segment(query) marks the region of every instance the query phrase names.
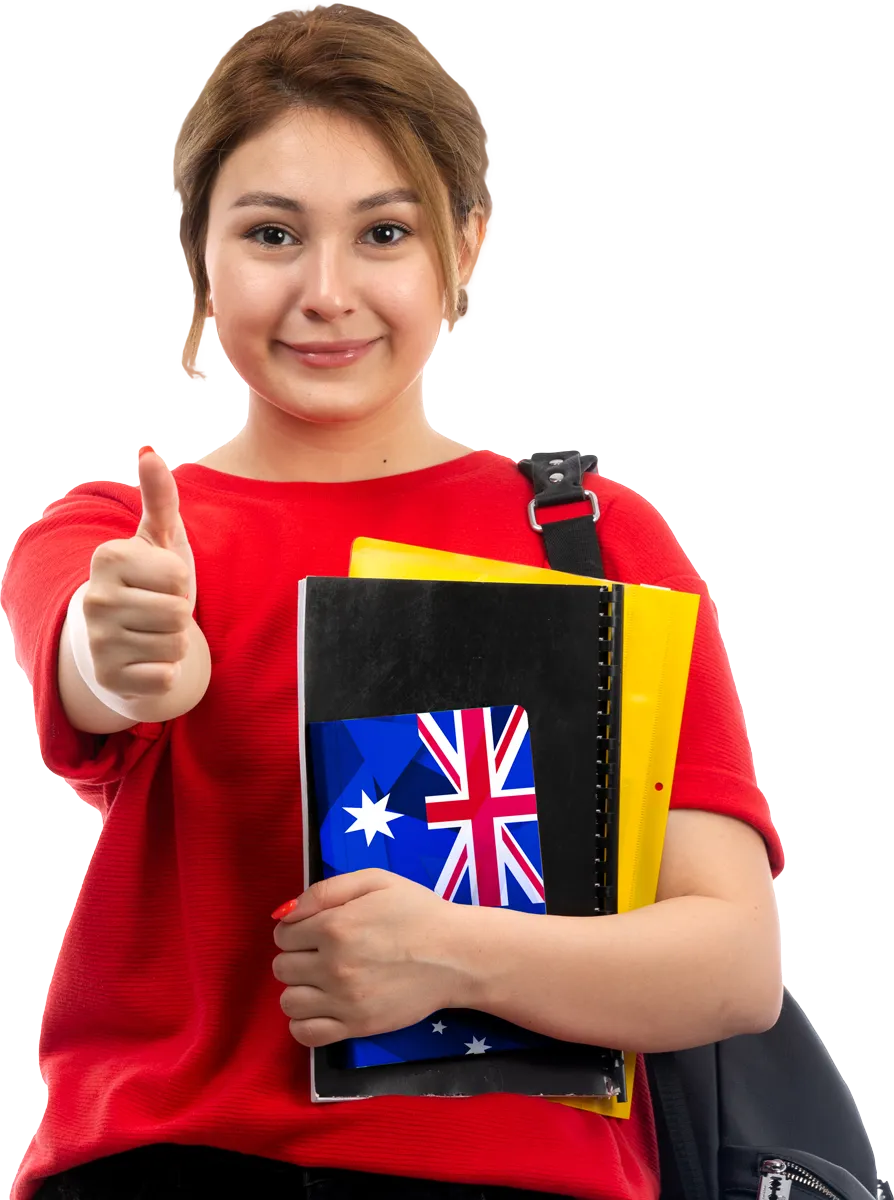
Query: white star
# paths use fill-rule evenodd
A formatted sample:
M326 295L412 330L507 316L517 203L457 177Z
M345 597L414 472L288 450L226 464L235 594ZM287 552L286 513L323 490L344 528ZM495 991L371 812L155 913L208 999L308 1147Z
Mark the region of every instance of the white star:
M439 1022L433 1024L433 1031L441 1035L447 1027L439 1020Z
M387 823L405 814L386 812L387 803L390 797L390 793L377 802L372 802L362 789L362 808L343 806L345 811L355 818L354 822L345 832L360 831L365 833L367 846L371 845L374 835L380 832L392 838L394 837Z
M467 1054L483 1054L487 1050L492 1048L486 1044L486 1036L478 1040L473 1034L473 1039L472 1043L464 1043L468 1047Z

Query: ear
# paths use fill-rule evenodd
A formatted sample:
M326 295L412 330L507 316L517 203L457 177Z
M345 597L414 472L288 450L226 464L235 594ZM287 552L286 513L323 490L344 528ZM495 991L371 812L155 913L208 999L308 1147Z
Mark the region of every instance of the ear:
M460 248L458 263L460 284L464 286L469 282L485 237L487 228L483 211L476 206L469 214L465 228L463 241Z
M206 317L211 317L214 315L212 299L209 294L206 309Z

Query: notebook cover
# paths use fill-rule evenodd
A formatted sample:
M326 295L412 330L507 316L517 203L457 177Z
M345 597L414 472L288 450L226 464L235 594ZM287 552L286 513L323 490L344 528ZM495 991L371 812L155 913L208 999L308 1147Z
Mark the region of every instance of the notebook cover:
M324 876L313 769L308 769L309 723L521 705L529 720L547 912L583 916L615 909L616 822L600 826L596 809L617 803L617 756L620 706L607 703L612 685L619 686L623 612L623 588L557 589L550 587L309 577L299 588L299 688L302 785L305 815L305 878L310 885ZM470 1095L495 1090L535 1095L605 1095L625 1087L623 1056L616 1050L549 1040L548 1048L357 1068L347 1066L343 1043L312 1051L312 1096L316 1101L387 1094ZM597 832L608 836L607 863L596 865Z

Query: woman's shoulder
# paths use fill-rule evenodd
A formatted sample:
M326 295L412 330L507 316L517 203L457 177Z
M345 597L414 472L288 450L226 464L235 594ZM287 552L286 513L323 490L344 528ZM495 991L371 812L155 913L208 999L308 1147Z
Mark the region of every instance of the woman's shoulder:
M660 583L673 579L699 579L698 573L681 546L667 521L655 504L631 487L602 474L585 474L584 486L596 493L600 511L597 528L600 541L607 556L625 573L617 576L631 582Z
M108 505L139 511L141 507L140 487L113 480L94 480L77 484L51 503L48 508L82 507L94 504L99 506Z

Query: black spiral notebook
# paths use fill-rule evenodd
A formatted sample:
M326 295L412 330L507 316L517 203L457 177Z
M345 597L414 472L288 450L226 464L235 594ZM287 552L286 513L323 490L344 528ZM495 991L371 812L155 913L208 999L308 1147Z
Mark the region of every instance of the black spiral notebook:
M623 585L557 588L551 585L309 577L300 583L298 657L300 758L305 828L305 878L308 885L344 871L379 865L430 887L446 899L574 917L616 912ZM312 1099L348 1099L390 1094L461 1096L500 1091L542 1096L616 1096L626 1100L623 1054L617 1050L550 1039L492 1016L464 1010L443 1010L410 1028L312 1050Z

